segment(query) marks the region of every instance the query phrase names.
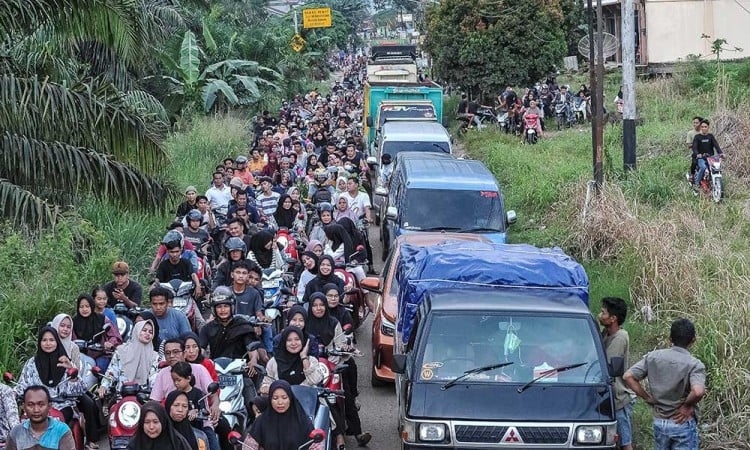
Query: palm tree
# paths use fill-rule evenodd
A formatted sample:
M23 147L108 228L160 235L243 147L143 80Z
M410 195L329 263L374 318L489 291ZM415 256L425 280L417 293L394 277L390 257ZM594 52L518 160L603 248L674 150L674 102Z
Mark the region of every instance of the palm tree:
M124 205L150 209L161 208L165 199L173 194L173 189L163 181L160 172L167 158L161 143L166 127L163 106L150 95L134 88L131 75L140 62L146 60L153 45L164 36L165 24L178 22L181 18L165 0L3 0L0 5L0 73L0 215L20 225L50 225L56 221L66 205L86 194L112 200Z

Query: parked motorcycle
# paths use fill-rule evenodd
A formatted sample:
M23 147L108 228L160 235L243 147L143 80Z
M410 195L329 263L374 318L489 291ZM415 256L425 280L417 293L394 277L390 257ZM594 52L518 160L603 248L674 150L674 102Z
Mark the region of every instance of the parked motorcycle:
M525 125L525 142L528 144L536 144L538 140L537 128L539 125L539 116L536 114L528 114L524 117Z

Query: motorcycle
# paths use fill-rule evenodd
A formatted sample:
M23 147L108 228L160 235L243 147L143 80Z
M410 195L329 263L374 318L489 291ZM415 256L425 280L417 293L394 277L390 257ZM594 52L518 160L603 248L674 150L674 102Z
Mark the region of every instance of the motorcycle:
M140 417L141 406L149 400L150 394L150 387L145 386L141 386L136 382L124 382L115 400L115 403L108 409L109 413L109 441L111 450L115 450L126 449L137 428Z
M123 303L119 302L113 308L116 318L116 325L124 343L127 342L133 327L133 320L143 309L139 307L129 308Z
M562 102L555 104L555 115L557 127L558 131L565 127L571 127L570 114L570 105L566 102Z
M724 189L721 162L724 156L710 156L705 158L708 168L705 172L703 179L700 181L700 185L704 193L710 196L713 202L720 203L725 194Z
M197 333L200 327L199 320L196 316L196 303L193 299L194 285L193 281L185 281L178 279L174 279L167 282L161 282L160 286L166 289L172 293L171 306L183 312L187 318L192 330Z
M528 114L524 117L525 125L525 142L528 144L536 144L538 140L537 128L536 128L539 124L539 116L535 114Z
M231 428L236 431L243 432L250 423L249 413L247 410L243 391L245 387L245 375L247 368L247 363L245 359L233 359L225 357L221 357L214 360L215 369L218 375L218 385L221 389L219 395L219 406L222 413L227 420ZM261 348L261 343L256 341L250 347L250 352Z
M321 429L317 428L312 430L308 436L310 440L298 447L298 450L304 450L308 448L313 444L322 442L327 439L328 434ZM249 448L242 440L242 435L235 431L233 431L228 434L227 438L230 444L234 446L240 446L243 448ZM328 446L323 448L329 448Z
M574 107L575 119L578 124L582 124L585 122L587 115L588 102L585 98L577 97L575 99Z
M289 275L280 269L263 269L262 284L264 298L265 316L272 320L274 335L280 333L284 327L284 318L283 312L288 308L287 304L291 298L297 300L294 291L288 287L292 284L289 279Z
M277 244L279 245L282 252L286 257L286 259L298 260L298 254L297 250L298 244L298 239L295 234L285 227L280 227L276 234Z
M365 300L365 292L361 289L355 276L350 270L356 267L362 266L366 266L368 262L356 262L356 256L361 253L358 252L351 256L355 258L352 262L344 264L340 262L335 265L334 274L344 281L344 295L342 299L342 304L351 313L355 329L359 328L360 325L365 322L370 311Z

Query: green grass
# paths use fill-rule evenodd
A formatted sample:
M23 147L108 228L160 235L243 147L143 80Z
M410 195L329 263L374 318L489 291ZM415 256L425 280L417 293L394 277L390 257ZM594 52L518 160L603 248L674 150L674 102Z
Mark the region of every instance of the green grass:
M750 427L735 425L747 422L749 394L746 361L750 360L750 316L746 293L750 287L750 254L747 200L750 190L745 180L728 170L729 191L726 200L718 205L692 196L683 178L689 162L683 138L694 115L710 117L713 112L707 105L714 105L708 93L685 94L683 79L638 82L638 112L644 123L637 130L638 171L626 173L622 170L622 127L606 125L604 142L606 188L602 205L591 204L585 225L581 215L586 182L592 178L592 152L589 126L552 133L535 146L522 145L518 139L490 130L469 133L463 138L469 154L484 161L496 176L503 189L508 209L516 209L518 220L509 233L509 240L543 246L559 246L580 260L590 277L591 313L598 314L602 296L619 296L629 301L630 311L625 327L631 335L631 364L638 360L645 352L668 345L669 324L677 317L687 317L695 321L699 339L692 352L706 364L709 377L708 396L703 402L702 440L714 448L738 448L750 439ZM647 448L651 441L651 411L640 401L634 411L636 448ZM656 320L646 322L640 308L650 304ZM606 85L616 93L619 75L613 74ZM574 79L569 84L579 86Z

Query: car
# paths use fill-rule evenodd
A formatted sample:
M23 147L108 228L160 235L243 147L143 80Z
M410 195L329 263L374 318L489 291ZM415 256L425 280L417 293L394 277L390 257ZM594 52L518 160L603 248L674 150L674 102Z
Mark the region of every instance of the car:
M371 383L374 387L382 386L394 381L395 376L392 370L392 361L395 327L395 319L397 311L397 297L398 283L394 278L395 270L400 254L400 246L406 244L414 246L429 246L449 241L456 241L491 242L488 238L480 234L467 234L444 232L409 233L397 238L391 256L385 264L380 277L369 277L362 281L362 286L374 292L379 292L372 331L372 360Z

